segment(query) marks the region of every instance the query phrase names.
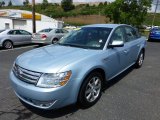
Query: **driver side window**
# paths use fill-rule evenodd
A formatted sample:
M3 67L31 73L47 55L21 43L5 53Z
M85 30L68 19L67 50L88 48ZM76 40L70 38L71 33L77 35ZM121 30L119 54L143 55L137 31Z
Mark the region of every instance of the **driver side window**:
M121 41L125 42L124 32L123 28L119 28L117 29L113 32L110 42L111 43L117 41Z

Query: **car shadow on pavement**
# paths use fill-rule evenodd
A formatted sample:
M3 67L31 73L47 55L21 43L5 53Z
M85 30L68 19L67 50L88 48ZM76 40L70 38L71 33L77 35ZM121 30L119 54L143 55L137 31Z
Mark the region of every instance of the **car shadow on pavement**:
M80 109L86 109L88 108L83 108L79 106L76 104L70 105L59 109L53 110L42 110L31 106L21 101L22 104L29 110L33 113L46 118L55 118L62 117L62 116L66 118L70 117L71 116ZM133 70L134 70L134 66L131 67L124 72L113 79L105 84L104 87L103 92L104 94L106 90L107 92L108 87L109 88L118 82L122 79Z
M62 117L62 116L66 118L68 118L68 117L73 115L74 113L80 109L78 105L72 104L74 105L70 105L59 109L53 110L44 110L36 108L26 104L27 103L25 103L21 101L21 102L27 109L33 113L38 115L42 117L49 118L55 118Z
M132 66L125 71L123 72L119 75L107 82L105 84L103 88L103 92L107 91L106 90L114 85L124 78L126 76L135 69L135 66L134 65Z
M154 39L146 41L151 43L153 42L158 43L160 43L160 40L157 40Z
M35 44L30 43L32 44L20 45L15 45L13 48L13 49L20 48L33 46ZM2 47L0 47L0 50L13 50L11 49L6 49Z

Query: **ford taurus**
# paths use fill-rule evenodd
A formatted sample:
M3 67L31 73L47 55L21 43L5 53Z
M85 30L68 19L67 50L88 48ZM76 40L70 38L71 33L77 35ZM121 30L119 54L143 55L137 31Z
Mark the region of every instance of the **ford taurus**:
M128 25L114 24L97 24L93 25L88 25L73 31L68 34L61 39L58 43L29 51L19 56L15 61L12 69L10 73L10 79L15 92L15 93L21 101L35 107L42 109L53 109L62 107L71 104L78 103L84 107L89 107L93 105L98 101L101 96L103 86L105 81L109 81L110 80L124 71L130 67L134 65L138 68L142 66L144 60L146 44L146 38L140 36L136 29Z

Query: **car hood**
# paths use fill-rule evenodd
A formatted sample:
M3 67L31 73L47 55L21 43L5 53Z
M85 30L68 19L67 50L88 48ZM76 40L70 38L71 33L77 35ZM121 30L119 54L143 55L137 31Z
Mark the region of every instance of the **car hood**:
M52 45L48 46L32 50L25 53L21 55L17 58L16 63L17 64L21 67L25 68L26 69L38 72L50 73L54 73L59 71L62 68L69 64L71 64L78 61L87 58L85 57L89 57L95 54L97 50L91 50L79 48L65 46L55 45Z

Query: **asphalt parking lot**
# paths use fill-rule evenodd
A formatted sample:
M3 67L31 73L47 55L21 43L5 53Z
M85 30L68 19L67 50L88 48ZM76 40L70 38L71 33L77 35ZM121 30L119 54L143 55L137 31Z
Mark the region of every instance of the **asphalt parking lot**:
M160 42L149 42L146 51L146 55L145 60L143 66L139 69L135 69L132 67L124 73L119 76L111 81L106 87L103 93L101 98L96 105L90 108L86 109L82 109L75 105L72 105L61 109L49 111L38 110L28 106L24 106L18 99L15 95L9 81L9 72L12 66L13 62L17 56L26 51L37 48L34 46L27 46L18 48L11 50L6 50L0 49L0 120L22 120L26 119L30 120L34 119L35 120L42 120L46 119L65 120L67 119L72 120L159 120L160 118Z

